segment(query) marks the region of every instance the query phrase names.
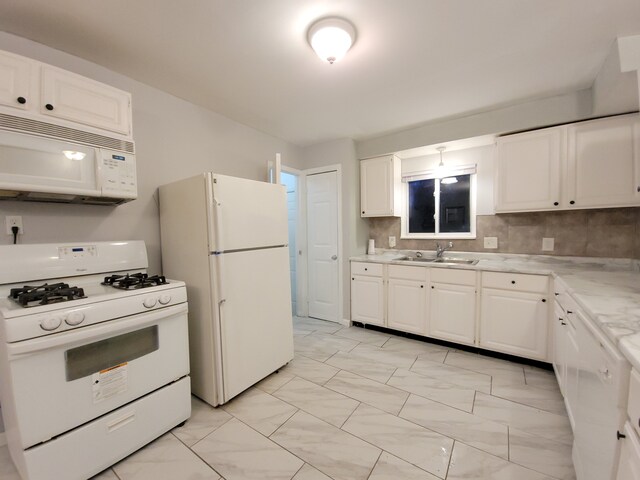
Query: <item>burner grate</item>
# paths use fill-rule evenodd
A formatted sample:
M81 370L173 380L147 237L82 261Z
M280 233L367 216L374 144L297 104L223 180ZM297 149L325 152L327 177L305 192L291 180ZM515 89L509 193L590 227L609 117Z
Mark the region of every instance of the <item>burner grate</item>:
M125 290L146 288L160 285L167 284L166 277L157 275L149 276L144 273L134 273L136 274L116 275L112 275L104 278L102 284Z
M40 305L46 305L86 298L83 289L78 287L70 287L69 284L63 283L48 284L47 283L37 286L26 286L19 288L12 288L8 297L24 307L28 307Z

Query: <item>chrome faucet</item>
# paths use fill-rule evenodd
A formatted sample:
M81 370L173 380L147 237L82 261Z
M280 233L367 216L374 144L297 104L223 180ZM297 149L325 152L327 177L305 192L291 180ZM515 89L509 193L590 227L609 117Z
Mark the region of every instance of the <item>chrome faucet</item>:
M449 242L447 246L443 247L443 245L442 247L438 241L436 244L436 256L437 258L441 258L446 250L453 248L453 243Z
M417 251L415 255L417 259L418 258L420 258L424 255L419 251Z

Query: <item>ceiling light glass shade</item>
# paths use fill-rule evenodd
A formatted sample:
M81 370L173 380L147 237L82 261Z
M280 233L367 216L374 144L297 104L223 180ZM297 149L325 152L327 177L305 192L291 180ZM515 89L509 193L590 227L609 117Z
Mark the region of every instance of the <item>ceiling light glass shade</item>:
M311 26L308 33L308 41L318 56L323 60L331 64L342 59L353 43L355 39L355 30L353 26L345 20L337 18L327 18L318 21Z
M458 182L457 178L455 177L446 177L441 179L441 183L444 184L453 184Z

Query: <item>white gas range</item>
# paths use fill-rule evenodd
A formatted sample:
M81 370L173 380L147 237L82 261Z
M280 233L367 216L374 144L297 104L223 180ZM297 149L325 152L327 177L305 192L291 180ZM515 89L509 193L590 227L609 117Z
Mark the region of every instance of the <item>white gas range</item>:
M0 399L10 454L24 480L86 479L106 468L187 419L190 415L190 397L186 289L184 283L146 274L147 263L146 248L142 241L0 246Z

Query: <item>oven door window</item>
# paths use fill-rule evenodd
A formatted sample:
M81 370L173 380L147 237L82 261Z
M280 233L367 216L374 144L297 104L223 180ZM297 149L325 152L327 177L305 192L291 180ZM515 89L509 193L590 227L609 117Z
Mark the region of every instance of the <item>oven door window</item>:
M155 351L159 349L158 325L149 327L78 347L65 351L66 381L72 381L129 361L136 359Z

